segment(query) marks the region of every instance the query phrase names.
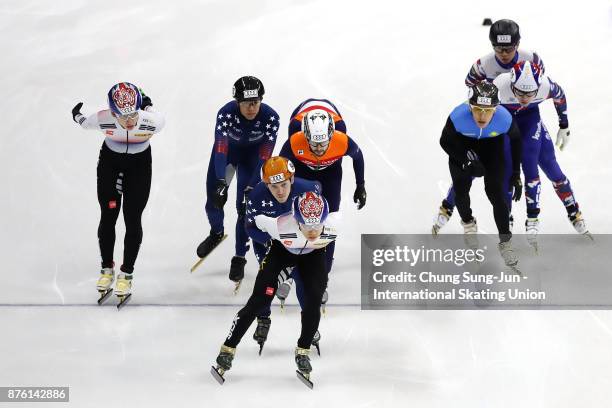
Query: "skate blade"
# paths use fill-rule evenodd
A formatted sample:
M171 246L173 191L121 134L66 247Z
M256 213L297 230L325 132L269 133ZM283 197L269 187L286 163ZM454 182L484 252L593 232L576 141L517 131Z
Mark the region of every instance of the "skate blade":
M258 343L260 347L258 355L259 354L260 357L262 354L263 348L265 343L263 342L258 342Z
M584 236L592 241L594 241L594 238L591 233L587 231L588 232L586 232L581 235L585 235Z
M233 295L235 296L237 295L239 291L241 286L242 280L241 281L235 282L235 286L233 290Z
M308 388L313 389L313 384L311 380L310 382L310 374L308 373L304 373L298 370L296 370L296 373L298 378L302 383L308 387Z
M325 304L322 304L321 308L322 316L325 317L326 317L326 309Z
M221 240L209 254L204 257L200 258L190 269L190 272L193 273L212 252L226 239L228 235L226 234L225 233L223 237Z
M510 270L516 274L520 276L524 276L523 275L521 271L518 267L517 265L512 266L508 265L507 265Z
M112 288L104 291L99 291L100 295L100 297L97 302L99 304L97 305L102 305L110 296L113 292L113 290Z
M433 238L438 238L438 234L440 230L440 227L436 225L433 225L431 231L431 235L432 233Z
M118 311L122 309L124 306L128 304L128 303L131 299L132 294L131 293L127 295L117 296L119 300L119 304L117 305L117 309Z
M318 356L320 356L321 355L320 350L320 348L319 343L313 343L312 345L316 348Z
M223 375L225 371L220 368L217 368L213 366L211 366L211 374L220 385L223 385L225 381Z

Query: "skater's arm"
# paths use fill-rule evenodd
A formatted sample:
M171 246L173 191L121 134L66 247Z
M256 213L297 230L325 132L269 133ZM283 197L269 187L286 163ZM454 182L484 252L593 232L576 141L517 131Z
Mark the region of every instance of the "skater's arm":
M510 141L511 152L512 160L512 172L517 175L520 174L520 169L522 149L522 139L520 131L517 125L515 120L513 120L510 129L508 130L508 134Z
M362 185L365 183L364 176L364 160L363 155L361 150L357 144L354 140L347 136L348 140L348 146L346 155L350 156L353 161L353 168L355 173L356 183L358 185Z
M463 136L457 132L450 117L449 117L442 132L440 140L440 144L443 149L449 156L452 160L460 164L466 161L467 154L467 150L461 140Z
M227 163L227 158L229 146L228 129L228 123L221 109L217 115L217 119L215 127L215 139L213 152L214 158L215 175L217 180L224 180Z
M556 83L549 78L547 78L549 82L550 86L550 92L548 97L553 99L553 101L559 120L559 127L563 129L568 128L567 103L565 94L562 88Z

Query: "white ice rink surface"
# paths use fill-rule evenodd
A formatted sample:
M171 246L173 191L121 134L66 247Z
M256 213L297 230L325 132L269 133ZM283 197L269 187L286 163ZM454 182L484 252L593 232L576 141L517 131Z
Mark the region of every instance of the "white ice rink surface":
M537 50L546 64L546 72L564 88L568 98L571 144L556 156L572 184L592 233L612 233L610 111L612 104L612 5L608 2L429 2L412 4L388 1L139 1L5 1L0 4L0 76L2 127L0 142L0 260L0 386L70 386L72 407L187 407L334 406L367 407L609 407L612 384L612 313L605 311L360 311L359 233L426 233L449 181L446 158L437 141L448 114L467 94L462 82L473 60L491 50L482 18L513 18L521 24L523 48ZM330 307L321 324L323 356L313 356L315 391L309 391L295 378L292 351L298 334L299 312L293 305L281 314L275 305L269 341L261 358L248 330L223 388L208 373L235 313L250 295L256 267L251 253L241 294L234 298L226 275L233 247L232 189L225 228L232 234L193 276L189 272L196 246L209 231L204 212L204 179L211 147L216 110L230 99L233 81L246 73L260 77L266 86L265 101L282 115L276 153L286 138L287 117L300 100L323 96L336 102L346 121L349 135L363 148L366 164L367 207L357 213L352 204L354 181L350 159L345 162L343 197L344 226L330 283ZM104 107L108 87L122 80L141 85L167 120L166 129L152 140L153 176L151 196L143 217L144 239L136 267L133 302L123 310L95 305L98 265L95 169L103 134L81 130L71 119L70 110L80 100L87 115ZM543 233L573 233L550 183L543 181L541 218ZM480 181L473 187L473 207L483 232L496 230ZM558 127L552 101L542 107L544 119L554 138ZM121 261L123 226L118 222L116 260ZM525 220L523 201L514 212L518 230ZM454 217L443 232L461 232L458 220Z

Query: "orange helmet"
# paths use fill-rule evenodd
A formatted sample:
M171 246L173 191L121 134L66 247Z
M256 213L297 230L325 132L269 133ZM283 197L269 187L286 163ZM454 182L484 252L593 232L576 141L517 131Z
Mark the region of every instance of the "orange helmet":
M278 156L272 156L263 165L261 171L261 179L267 184L272 184L279 183L292 178L295 172L295 168L292 162L286 158Z

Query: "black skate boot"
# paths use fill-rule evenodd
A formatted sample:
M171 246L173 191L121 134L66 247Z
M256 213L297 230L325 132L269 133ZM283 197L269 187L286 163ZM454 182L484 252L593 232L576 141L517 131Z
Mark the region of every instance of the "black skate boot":
M204 258L212 252L223 240L226 236L222 232L218 233L214 233L211 231L208 237L201 243L199 245L196 252L198 257Z
M235 283L236 285L234 290L234 294L237 294L240 287L241 282L244 277L244 268L247 262L245 258L238 256L234 256L231 261L231 263L229 275L229 279Z
M298 378L307 386L312 389L314 384L310 381L310 375L312 368L309 356L310 350L298 347L296 347L295 352L295 361L298 369L296 371Z
M257 326L253 336L253 339L260 345L259 355L261 355L262 351L268 335L271 324L271 319L268 317L257 317Z
M320 357L320 348L319 344L321 337L319 330L317 330L314 336L311 344L317 349L317 352Z
M225 380L223 376L225 372L231 369L233 358L234 358L236 349L223 345L222 344L220 352L216 360L217 366L212 366L211 373L216 380L222 385Z

